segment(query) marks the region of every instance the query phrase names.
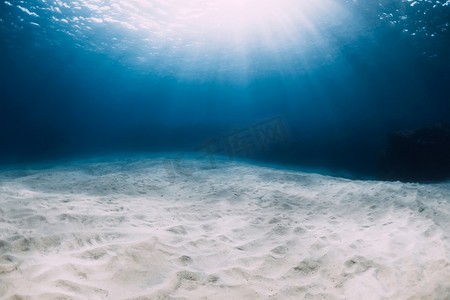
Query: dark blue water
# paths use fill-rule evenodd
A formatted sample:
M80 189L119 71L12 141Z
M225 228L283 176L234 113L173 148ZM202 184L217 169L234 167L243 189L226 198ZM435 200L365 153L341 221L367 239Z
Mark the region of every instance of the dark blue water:
M450 121L450 3L443 1L324 1L193 1L131 1L1 0L0 5L0 155L2 164L123 152L198 152L313 168L323 168L356 176L377 177L381 153L386 152L388 132L414 129Z

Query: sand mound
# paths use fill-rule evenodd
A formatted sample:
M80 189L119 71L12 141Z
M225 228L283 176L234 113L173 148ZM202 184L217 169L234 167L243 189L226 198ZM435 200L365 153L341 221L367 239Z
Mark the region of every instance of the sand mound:
M218 162L218 169L209 169L206 162L190 161L193 172L178 174L175 182L169 179L163 159L137 158L81 161L63 165L17 170L3 170L0 175L0 298L5 299L450 299L450 184L419 185L395 182L355 181L299 172L280 170L240 163Z

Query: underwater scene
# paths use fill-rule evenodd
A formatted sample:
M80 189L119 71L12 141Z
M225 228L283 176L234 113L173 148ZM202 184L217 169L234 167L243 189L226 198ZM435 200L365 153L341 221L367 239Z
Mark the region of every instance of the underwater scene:
M0 299L406 299L450 299L450 0L7 0L0 0Z

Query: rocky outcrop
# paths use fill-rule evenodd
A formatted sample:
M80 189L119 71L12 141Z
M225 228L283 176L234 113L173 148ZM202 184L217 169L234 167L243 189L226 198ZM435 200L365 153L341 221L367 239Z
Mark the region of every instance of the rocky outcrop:
M421 182L445 180L450 178L450 124L439 123L432 126L426 127L411 131L393 132L388 135L387 148L381 158L379 171L382 179L392 180L413 181Z

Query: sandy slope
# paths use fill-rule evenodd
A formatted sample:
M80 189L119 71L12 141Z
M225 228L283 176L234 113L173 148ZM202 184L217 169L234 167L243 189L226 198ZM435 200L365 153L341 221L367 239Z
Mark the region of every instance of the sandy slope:
M193 175L177 177L175 183L168 182L162 159L136 158L82 161L51 167L22 170L5 170L0 173L0 299L450 299L450 183L427 185L347 180L319 175L273 169L240 163L219 163L218 169L209 169L207 162L187 161Z

